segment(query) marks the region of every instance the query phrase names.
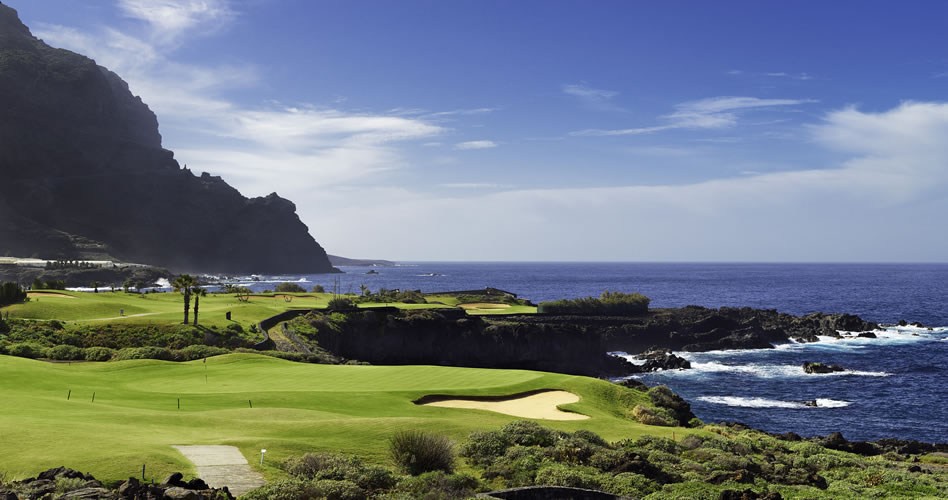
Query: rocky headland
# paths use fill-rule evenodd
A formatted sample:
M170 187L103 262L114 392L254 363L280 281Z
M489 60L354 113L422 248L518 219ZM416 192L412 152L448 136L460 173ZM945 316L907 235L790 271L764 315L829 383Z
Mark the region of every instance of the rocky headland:
M295 204L276 195L247 199L222 179L205 173L197 175L179 165L172 152L163 148L157 117L119 76L82 55L51 47L33 36L13 9L0 3L0 179L0 254L58 259L92 259L144 263L181 271L249 273L325 273L334 271L324 251L295 213Z
M540 315L470 316L459 310L447 309L404 311L393 308L362 309L339 311L345 319L333 319L333 314L317 310L288 323L291 337L345 359L355 359L375 364L430 364L494 368L518 368L584 375L616 377L663 369L688 369L688 361L668 351L703 351L729 349L773 348L775 343L817 341L819 336L839 336L838 331L871 331L879 326L853 315L816 313L804 316L795 316L774 311L739 308L710 309L690 306L678 309L656 309L639 316L578 316ZM607 353L613 350L642 355L643 363L635 364Z

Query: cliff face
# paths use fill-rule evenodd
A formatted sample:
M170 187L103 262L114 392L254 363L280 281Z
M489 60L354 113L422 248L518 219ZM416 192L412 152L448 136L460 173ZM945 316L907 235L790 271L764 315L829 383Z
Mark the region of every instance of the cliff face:
M162 148L157 118L120 77L86 57L61 49L54 49L32 36L12 9L0 3L0 254L62 258L89 258L105 256L190 271L247 273L320 273L333 271L325 252L296 215L294 204L271 193L268 197L248 199L218 177L194 175L174 161L173 153Z

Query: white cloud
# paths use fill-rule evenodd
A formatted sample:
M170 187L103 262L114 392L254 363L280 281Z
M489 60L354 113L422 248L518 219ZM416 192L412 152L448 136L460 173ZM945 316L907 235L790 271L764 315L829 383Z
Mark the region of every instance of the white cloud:
M200 26L204 32L213 31L227 24L235 17L235 13L230 7L227 0L118 0L118 6L126 16L147 22L152 30L152 36L163 43L171 43L182 33Z
M252 107L236 103L222 96L227 89L255 86L260 80L260 73L250 65L219 65L211 67L178 63L173 58L174 51L190 33L205 33L225 24L235 15L226 1L218 0L120 0L118 4L124 14L147 22L147 32L141 36L106 28L97 33L85 33L65 26L43 25L37 33L49 43L85 54L119 74L158 116L164 136L176 138L164 145L176 151L179 161L189 164L194 170L220 174L247 194L265 194L279 188L284 192L353 181L407 165L392 144L437 136L445 130L428 118L400 108L384 113L353 112L335 108L275 103ZM488 113L488 108L452 110L443 115Z
M441 187L455 189L509 189L514 186L508 184L486 183L446 183L438 185Z
M587 107L591 109L603 111L615 111L622 110L611 101L620 93L616 91L592 88L582 83L579 84L567 84L562 86L562 92L566 94L577 98Z
M562 91L567 94L584 99L599 100L608 100L620 94L616 91L591 88L583 84L568 84L562 86Z
M675 111L661 117L667 124L654 126L623 129L589 129L572 132L569 135L580 136L611 136L648 134L661 131L677 129L721 129L735 126L738 122L739 112L763 110L776 107L784 107L818 102L810 99L763 99L751 97L720 96L681 103L675 106Z
M498 146L496 142L489 140L476 140L472 141L462 142L455 145L455 148L461 150L470 150L485 149L494 148Z
M814 79L814 77L805 72L801 73L797 73L775 72L769 72L764 74L765 76L777 78L785 78L804 81Z
M468 197L431 197L405 190L374 191L371 203L345 211L350 218L368 217L383 207L391 207L390 216L408 220L422 219L440 230L430 235L416 234L406 239L397 227L380 227L369 236L330 215L319 231L328 241L357 242L361 247L386 248L387 257L442 260L566 260L857 261L942 261L945 241L942 218L948 207L948 142L948 103L906 103L885 112L871 113L849 108L828 113L822 122L807 129L816 143L848 155L849 159L838 164L807 166L800 170L761 174L748 168L735 177L683 185L606 187L583 189L519 189ZM484 238L470 238L472 234L491 235Z

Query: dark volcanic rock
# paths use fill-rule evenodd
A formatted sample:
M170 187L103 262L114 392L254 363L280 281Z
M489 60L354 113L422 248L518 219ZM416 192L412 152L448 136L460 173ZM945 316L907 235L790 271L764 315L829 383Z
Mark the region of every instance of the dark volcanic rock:
M57 489L56 479L84 479L85 482L74 489L55 496L56 499L72 500L89 499L129 499L152 500L169 499L192 500L234 500L227 487L219 489L209 488L203 480L195 479L185 483L181 473L173 473L159 485L144 485L134 478L130 478L114 490L106 488L90 474L83 474L68 468L60 467L42 472L37 478L31 478L13 483L14 488L27 494L18 498L41 499L52 498ZM0 490L0 500L18 500L16 493Z
M836 372L841 372L845 370L844 368L838 365L834 365L817 362L803 362L803 368L806 374L824 374Z
M273 194L266 197L247 199L217 176L197 175L177 165L172 152L162 148L156 117L117 75L83 56L49 46L32 36L11 8L0 4L0 179L0 254L26 256L35 255L52 259L107 258L158 265L180 271L282 273L324 273L334 271L325 253L296 215L294 204Z
M644 359L646 362L638 367L642 372L651 372L660 370L677 369L691 369L691 363L687 360L674 354L667 350L653 350L638 356L639 359Z

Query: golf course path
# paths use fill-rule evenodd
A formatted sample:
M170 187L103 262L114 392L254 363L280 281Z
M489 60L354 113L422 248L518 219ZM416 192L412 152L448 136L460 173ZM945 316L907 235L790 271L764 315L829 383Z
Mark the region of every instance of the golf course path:
M263 477L251 468L242 453L235 446L213 445L174 445L174 447L196 466L199 477L212 487L219 488L226 486L233 495L238 497L252 490L265 484Z

